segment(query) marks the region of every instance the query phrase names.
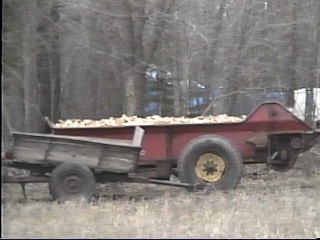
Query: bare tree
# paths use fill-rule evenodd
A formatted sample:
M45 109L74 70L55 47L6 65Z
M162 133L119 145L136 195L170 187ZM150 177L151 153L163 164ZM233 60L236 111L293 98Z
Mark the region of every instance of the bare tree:
M26 131L37 131L37 116L39 119L40 115L38 108L39 98L39 83L37 75L37 69L36 56L37 52L35 50L37 42L36 35L36 28L38 24L37 13L37 4L36 0L32 0L25 4L25 10L27 14L24 15L24 23L25 23L23 31L23 85L24 93L23 91L24 99L24 121L25 125L24 127Z
M173 115L189 115L194 98L201 97L206 100L211 99L211 103L204 101L207 107L217 106L215 113L247 114L259 103L267 99L269 93L287 91L289 106L294 104L294 90L301 88L311 89L319 86L320 52L319 14L320 8L318 0L309 1L233 0L102 0L32 0L28 1L6 0L4 4L3 39L3 106L6 111L1 114L8 133L10 128L23 131L44 131L43 116L49 116L54 122L61 118L102 118L124 114L133 115L144 115L148 113L144 111L147 101L146 70L151 64L171 72L174 89ZM315 106L313 102L312 91L307 91L307 103L305 107L306 121L311 121ZM197 92L199 86L206 89Z

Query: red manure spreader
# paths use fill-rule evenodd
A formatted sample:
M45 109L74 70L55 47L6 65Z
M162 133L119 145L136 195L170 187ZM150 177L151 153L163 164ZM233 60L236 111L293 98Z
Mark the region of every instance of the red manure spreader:
M273 170L283 172L290 170L298 159L300 153L307 151L317 143L320 135L320 130L313 128L295 116L281 104L276 102L264 102L243 121L228 123L214 123L168 124L133 126L99 127L58 127L46 118L52 134L41 134L13 132L14 140L12 150L6 153L3 165L11 167L29 170L31 176L21 177L7 176L3 177L3 182L24 184L30 182L48 182L50 193L54 199L66 200L76 197L90 198L93 193L95 184L109 182L132 182L151 183L185 187L191 189L201 189L208 186L218 190L235 188L240 181L245 164L265 163ZM172 174L178 176L180 182L169 181Z

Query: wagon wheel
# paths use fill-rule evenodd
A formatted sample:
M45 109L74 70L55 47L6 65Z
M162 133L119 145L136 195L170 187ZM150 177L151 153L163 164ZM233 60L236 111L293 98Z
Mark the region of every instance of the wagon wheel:
M284 163L271 163L270 166L272 170L279 172L285 172L291 170L294 166L298 158L298 155L289 155L284 161Z
M50 177L49 187L49 191L52 196L53 200L59 200L64 201L74 199L78 199L82 198L86 200L89 200L93 193L95 186L95 179L93 174L89 168L83 165L78 163L67 162L60 165L53 170Z
M210 135L206 135L198 138L192 141L183 151L178 161L178 174L181 181L182 182L193 184L208 184L212 186L216 189L228 189L235 188L241 178L243 169L243 164L241 156L237 149L226 139L220 136Z

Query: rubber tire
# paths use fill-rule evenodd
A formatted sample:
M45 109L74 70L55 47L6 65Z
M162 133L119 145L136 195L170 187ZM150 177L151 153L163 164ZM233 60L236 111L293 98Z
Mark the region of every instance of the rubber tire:
M54 200L58 200L63 202L68 200L81 199L89 200L93 194L95 187L95 179L93 174L91 170L86 166L82 164L70 162L66 162L61 164L55 168L52 172L50 176L49 187L49 191L53 199ZM71 193L63 186L64 179L72 177L75 175L80 186L79 192Z
M243 163L242 158L238 150L225 138L220 136L214 135L205 135L191 141L185 148L182 152L180 157L178 160L178 174L180 181L184 183L195 184L208 184L215 189L219 190L232 189L236 187L240 180L243 173L244 167ZM210 152L211 152L221 157L225 161L226 167L225 172L220 180L215 183L209 183L204 181L196 176L195 170L195 166L197 161L201 155Z

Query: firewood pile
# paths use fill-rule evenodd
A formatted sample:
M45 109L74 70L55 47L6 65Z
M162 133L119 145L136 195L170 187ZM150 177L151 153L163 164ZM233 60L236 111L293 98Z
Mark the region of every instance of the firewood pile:
M84 119L74 119L60 120L53 125L58 128L65 128L102 127L130 126L156 125L166 125L189 124L193 124L216 123L231 123L240 122L244 120L247 116L237 117L233 116L229 116L225 114L220 115L216 115L200 116L191 118L185 117L161 117L157 115L142 118L135 116L129 116L123 115L119 118L111 117L107 119L96 120Z

